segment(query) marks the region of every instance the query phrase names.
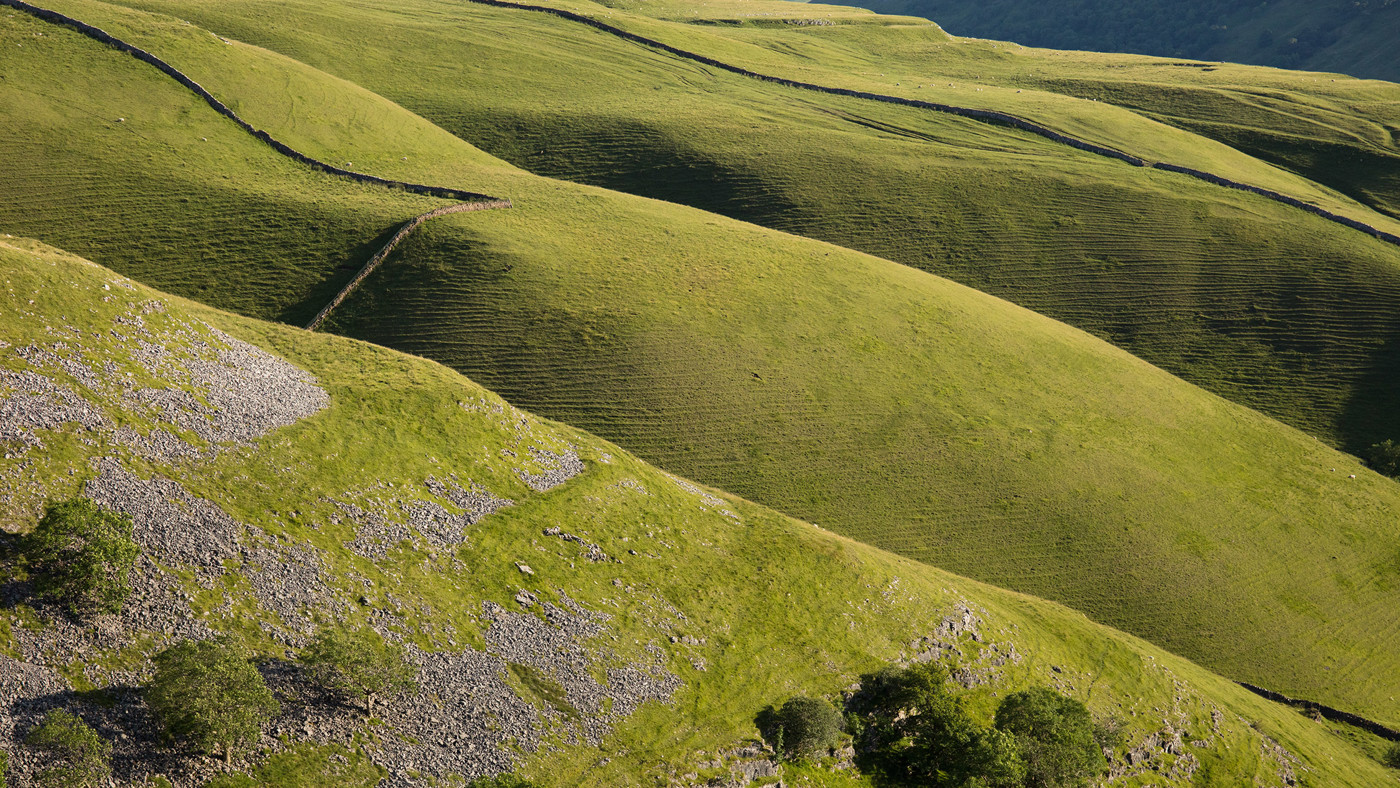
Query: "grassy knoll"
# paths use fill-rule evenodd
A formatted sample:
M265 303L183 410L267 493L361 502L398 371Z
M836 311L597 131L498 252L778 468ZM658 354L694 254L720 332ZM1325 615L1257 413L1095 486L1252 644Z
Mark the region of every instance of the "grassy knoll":
M534 176L506 167L399 107L266 51L187 34L180 23L109 8L100 25L135 27L218 94L236 84L242 112L310 153L330 160L373 161L375 175L463 185L513 199L515 209L439 219L423 228L334 319L336 329L434 357L539 412L606 435L658 464L886 548L988 581L1063 601L1232 676L1396 722L1393 584L1400 545L1391 525L1400 489L1311 438L1196 389L1080 331L907 266L682 207ZM934 118L941 134L960 130L964 145L949 147L947 171L964 159L964 184L984 206L1015 177L987 170L981 153L1003 151L1047 172L1074 167L1125 202L1134 193L1114 176L1131 172L1143 189L1195 205L1138 199L1142 227L1158 209L1218 220L1219 233L1252 233L1257 240L1332 232L1238 195L1051 149L1048 142ZM573 28L548 29L557 46L591 58L598 83L650 67L697 98L753 89L736 121L758 124L802 111L742 80L731 83L664 59L624 60L604 36L581 50ZM540 34L533 17L503 16L510 25L487 36L481 16L462 20L504 58L513 35ZM432 31L453 29L440 17L401 31L375 16L385 36L404 36L431 51ZM614 99L658 112L676 107L668 92L633 89ZM458 70L489 72L497 61L484 57L442 59L444 86ZM880 136L854 124L827 137L855 147ZM228 59L179 57L209 46L225 47ZM1064 241L1081 212L1065 193ZM1180 249L1212 249L1215 240L1188 235ZM999 219L1007 228L1034 217L1015 212ZM257 81L238 71L277 75Z
M318 0L276 4L143 0L142 6L161 8L280 51L390 97L448 130L530 170L685 204L862 250L948 277L1081 327L1194 382L1354 452L1400 432L1400 415L1388 395L1400 371L1399 324L1390 306L1400 294L1400 250L1277 204L1169 174L1136 169L1024 134L940 114L778 88L703 68L556 18L451 1L329 6ZM1106 103L1080 100L1016 81L1024 73L1114 72L1108 56L1046 53L949 38L933 25L836 24L831 26L682 24L584 5L614 24L753 68L800 79L1016 112L1065 131L1154 159L1183 163L1301 197L1393 230L1398 223L1336 192L1215 142ZM59 6L113 18L99 3L62 0ZM729 18L741 4L720 4L710 20ZM1172 70L1161 64L1140 77L1167 79ZM1358 110L1357 128L1380 123ZM825 19L821 6L804 12Z
M15 318L0 324L9 347L53 343L55 330L68 339L58 351L71 360L136 368L130 348L105 332L124 312L140 311L153 332L181 326L198 334L202 320L307 369L330 394L329 408L211 461L147 462L95 435L73 442L73 427L39 431L45 446L26 457L0 460L0 471L18 480L4 505L7 522L21 524L43 495L66 495L81 485L93 456L108 453L141 475L161 474L287 546L309 547L321 557L331 593L371 598L347 612L353 619L386 612L395 631L427 651L454 651L457 639L479 648L488 625L476 615L485 601L520 610L513 597L523 588L545 602L566 600L608 614L601 634L582 645L616 659L656 659L682 681L670 704L646 703L593 746L577 742L563 716L551 723L550 748L520 754L522 771L547 785L634 785L666 780L755 734L752 719L761 707L797 693L833 695L859 674L918 649L918 639L966 607L978 621L981 640L957 639L965 664L983 670L990 681L973 693L978 713L991 709L997 695L1022 687L1051 684L1082 699L1099 715L1123 721L1131 747L1160 732L1180 732L1196 777L1165 778L1181 760L1150 746L1145 751L1163 774L1141 766L1118 784L1282 785L1285 761L1311 784L1370 787L1390 779L1375 760L1293 711L1264 701L1178 657L1059 606L994 588L851 541L736 497L697 490L595 437L515 410L488 391L437 364L357 342L238 317L122 282L109 272L34 242L0 239L0 310ZM355 532L329 500L355 500L387 511L430 497L423 481L455 474L516 502L470 527L465 544L443 552L404 542L374 560L346 549ZM373 781L374 769L352 753L298 746L261 767L246 784L316 784L308 773ZM217 630L238 630L270 658L284 650L252 621L280 624L277 614L230 590L209 592L186 580L200 618ZM530 445L553 449L575 446L586 470L562 486L541 494L526 487L513 468ZM587 562L575 544L541 536L542 528L561 524L623 561ZM102 414L140 432L150 428L151 415L114 400L95 403ZM790 775L808 785L849 786L860 782L807 767ZM6 350L0 368L18 371L32 368ZM78 384L55 365L42 370L63 385ZM168 303L164 312L140 306L154 297ZM322 758L339 754L341 765L324 772ZM6 609L0 620L17 627L19 611ZM985 657L1013 652L999 667ZM524 559L534 570L528 577L515 568Z

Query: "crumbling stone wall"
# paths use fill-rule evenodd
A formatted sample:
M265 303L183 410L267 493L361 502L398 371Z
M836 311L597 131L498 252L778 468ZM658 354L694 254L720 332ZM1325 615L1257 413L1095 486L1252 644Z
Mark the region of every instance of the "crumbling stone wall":
M985 122L1017 128L1083 151L1121 161L1137 167L1148 167L1190 176L1221 186L1245 191L1301 209L1323 218L1363 232L1384 242L1400 246L1400 236L1385 232L1360 221L1339 215L1297 199L1272 191L1247 185L1196 169L1160 162L1151 164L1139 157L1064 134L1020 117L999 111L961 107L953 105L819 85L761 74L629 32L583 15L561 9L495 0L467 0L479 4L497 7L541 12L584 24L630 41L718 69L783 86L823 93L883 102L942 112Z
M1272 701L1292 706L1327 719L1348 724L1369 732L1377 736L1391 741L1400 742L1400 731L1354 714L1311 701L1297 699L1244 682L1236 682L1243 688Z
M197 82L155 55L111 35L101 29L54 11L41 8L19 0L0 0L0 5L20 10L46 21L70 27L106 45L125 52L155 67L199 96L214 109L281 154L320 171L364 183L370 183L428 196L461 201L489 201L492 207L509 207L509 201L473 192L451 188L409 183L382 178L337 167L301 153L244 120Z
M316 330L331 312L341 303L378 267L409 234L425 221L445 215L455 213L510 207L510 202L505 200L493 200L486 202L470 202L444 206L415 217L401 227L395 234L306 326L307 330Z

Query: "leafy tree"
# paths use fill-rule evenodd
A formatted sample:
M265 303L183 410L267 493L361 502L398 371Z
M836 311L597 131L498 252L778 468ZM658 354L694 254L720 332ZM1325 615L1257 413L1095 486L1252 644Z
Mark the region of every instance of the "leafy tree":
M995 727L1014 736L1026 767L1025 784L1026 788L1075 788L1088 785L1107 770L1107 763L1095 736L1095 724L1086 707L1078 701L1064 696L1048 688L1037 688L1009 695L1000 703L995 718Z
M479 777L466 784L466 788L541 788L537 783L517 776L513 774L504 774L491 777Z
M901 785L952 788L977 784L988 786L1020 786L1025 771L1014 736L978 725L958 698L949 691L947 670L935 664L922 664L902 670L889 668L863 678L860 699L864 714L855 719L869 763L890 782Z
M367 715L372 715L375 699L380 696L392 696L416 689L415 668L408 663L402 646L387 642L369 626L353 630L342 627L328 627L322 629L301 653L300 660L313 680L329 691L364 701Z
M171 736L188 741L211 756L216 747L221 748L226 762L230 762L235 751L256 741L264 723L280 712L280 706L243 649L226 637L210 641L186 641L163 651L154 658L155 674L146 692L146 701Z
M1400 443L1389 439L1371 446L1367 458L1369 466L1377 472L1390 477L1400 477Z
M23 550L33 570L36 590L40 596L61 600L74 616L96 612L117 613L131 592L130 576L138 551L130 518L105 511L88 499L75 498L50 504L44 516L24 541Z
M63 709L58 709L48 713L40 724L30 731L26 738L26 743L52 757L58 763L41 771L38 776L38 784L47 788L92 788L106 784L111 774L109 759L113 747L77 716Z
M1388 750L1384 756L1383 761L1386 766L1395 769L1400 769L1400 744L1394 744Z
M761 730L779 754L788 758L799 759L811 756L839 741L843 726L843 720L839 712L827 701L801 696L792 697L779 709L775 710L770 706L760 715L757 721Z

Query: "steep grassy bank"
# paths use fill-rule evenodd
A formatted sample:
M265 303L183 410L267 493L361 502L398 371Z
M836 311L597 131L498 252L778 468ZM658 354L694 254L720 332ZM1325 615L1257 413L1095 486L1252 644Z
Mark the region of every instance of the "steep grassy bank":
M64 705L130 738L118 744L119 777L138 781L155 766L185 785L197 758L163 754L129 689L156 648L179 637L236 631L276 666L318 618L363 621L409 646L425 692L384 705L377 726L278 685L289 709L265 747L346 742L385 766L392 784L516 767L548 785L687 784L728 770L696 767L752 736L756 710L795 693L834 694L861 672L915 653L960 654L979 709L1016 687L1054 685L1125 724L1127 745L1115 753L1116 784L1282 785L1290 773L1313 784L1375 786L1390 779L1381 767L1296 712L1268 703L1176 657L1052 604L988 587L842 538L731 496L695 488L586 433L536 419L443 367L376 347L241 318L157 293L41 244L0 240L3 401L25 416L61 416L65 402L85 404L84 424L8 420L28 434L0 463L10 496L3 502L6 530L25 527L44 498L83 491L135 516L144 554L142 591L117 627L73 628L12 590L1 612L0 683L21 675L31 682L0 709L0 746L29 763L15 738L45 706ZM218 404L202 425L133 404L129 374L164 401L194 403L201 393ZM511 664L529 666L576 711L569 717L511 677ZM276 767L314 773L335 750L302 750ZM214 550L224 527L237 546L221 567L186 541ZM276 419L247 433L251 395ZM850 776L808 770L807 785L852 785ZM626 687L651 680L671 688L639 701ZM162 497L182 502L173 520L156 516ZM202 430L240 427L239 438L206 439ZM483 516L481 501L512 503ZM436 693L453 711L446 716L430 702ZM194 515L204 529L183 531Z

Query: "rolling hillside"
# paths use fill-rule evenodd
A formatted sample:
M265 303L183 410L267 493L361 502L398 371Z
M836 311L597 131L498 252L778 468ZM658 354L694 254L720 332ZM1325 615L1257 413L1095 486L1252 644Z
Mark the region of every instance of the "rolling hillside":
M1400 63L1396 60L1392 42L1400 33L1400 9L1385 0L1255 3L1221 0L1191 0L1187 2L1140 2L1128 4L1097 1L1034 3L1006 0L973 3L962 0L862 0L858 5L885 13L911 14L935 20L960 35L1009 40L1040 47L1107 52L1132 52L1160 56L1249 63L1283 68L1341 72L1364 78L1400 80Z
M61 8L145 45L197 79L253 123L312 156L388 177L508 197L513 209L442 217L426 224L331 317L330 328L439 359L542 414L594 431L667 468L882 547L987 581L1061 601L1230 676L1396 723L1393 596L1400 542L1391 519L1400 489L1310 437L1189 385L1081 331L912 267L685 207L538 176L508 166L356 83L176 20L94 3L69 2ZM7 14L3 92L29 126L2 140L6 157L26 163L5 185L0 221L51 243L73 243L122 274L255 316L307 318L390 231L441 201L346 183L288 163L153 69L63 28ZM1168 173L1129 167L1030 135L954 117L930 116L940 134L959 134L947 158L964 158L962 187L988 198L998 181L991 154L1015 156L1031 170L1006 168L1006 182L1059 168L1065 204L1086 194L1069 177L1090 177L1123 199L1104 201L1104 223L1136 192L1142 209L1172 199L1183 216L1217 218L1218 233L1341 244L1377 270L1389 264L1390 248L1364 235L1276 203ZM696 97L753 90L744 120L832 117L826 110L774 104L769 90L752 80L713 75L656 55L620 60L611 37L597 35L594 62L600 86L611 72L659 71ZM215 194L291 194L265 222L245 222L236 210L210 212L200 225L186 223L181 178ZM534 16L492 11L460 21L486 42L549 32L561 51L576 47L575 26L539 28ZM211 166L149 168L177 144L210 146ZM84 117L61 147L38 121L65 108ZM443 86L464 71L490 72L497 60L443 57ZM831 137L855 146L883 139L873 128L841 122ZM114 116L145 128L116 145L98 143ZM54 200L49 174L69 171L82 200ZM139 177L112 179L109 156L123 156ZM71 208L110 202L128 207L114 216ZM254 249L207 243L215 230ZM327 238L359 254L325 257ZM209 124L209 133L188 140L192 118ZM215 276L224 284L201 291L196 276ZM481 21L493 17L505 26L488 37ZM1214 245L1188 233L1182 248ZM620 102L652 97L634 87Z
M1400 416L1391 393L1400 370L1399 325L1390 306L1400 294L1400 249L1270 201L1087 153L1017 130L915 108L795 90L733 75L542 13L459 2L330 7L318 0L276 5L147 0L141 3L272 48L385 95L459 136L532 171L681 203L882 256L964 283L1082 328L1198 385L1264 412L1354 453L1400 433ZM933 25L711 25L749 8L748 20L777 12L742 2L705 6L706 17L646 3L646 16L584 4L583 11L635 33L766 74L814 83L1010 112L1108 148L1204 171L1299 198L1397 234L1392 184L1399 87L1317 88L1295 83L1295 98L1250 117L1274 142L1330 124L1324 143L1337 150L1301 170L1333 173L1327 186L1135 112L1062 94L1113 81L1118 92L1157 97L1153 113L1195 128L1210 124L1194 94L1217 94L1210 75L1137 58L1131 79L1107 56L1036 52L950 38ZM1282 72L1240 68L1222 79L1273 86ZM1214 116L1235 114L1243 89L1210 103ZM121 22L99 4L68 1L59 5ZM1286 164L1311 143L1305 137L1280 146ZM788 6L793 17L824 19L822 6ZM1357 150L1363 157L1349 170L1331 166ZM1154 84L1172 79L1177 95Z
M161 744L136 690L156 649L184 638L236 632L260 654L285 709L263 737L260 773L273 784L401 785L517 770L549 785L695 784L772 762L757 753L735 754L754 734L753 715L797 692L830 695L889 660L933 657L961 666L975 708L989 709L998 695L1026 686L1057 686L1125 725L1125 744L1115 751L1113 785L1264 785L1377 786L1391 779L1379 765L1301 714L1259 698L1185 661L1058 606L985 586L860 544L657 470L594 436L530 416L440 365L356 342L242 318L162 294L40 243L1 238L0 394L7 429L0 555L6 597L0 615L0 746L21 784L39 763L17 740L47 708L68 707L115 741L116 778L136 785L159 773L183 787L210 773L211 761ZM28 527L45 498L76 493L132 516L141 550L139 591L121 615L80 627L28 597L10 534ZM406 645L423 691L381 704L376 721L301 690L286 657L317 621L363 622ZM850 772L787 765L785 778L815 787L870 785Z

